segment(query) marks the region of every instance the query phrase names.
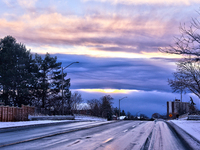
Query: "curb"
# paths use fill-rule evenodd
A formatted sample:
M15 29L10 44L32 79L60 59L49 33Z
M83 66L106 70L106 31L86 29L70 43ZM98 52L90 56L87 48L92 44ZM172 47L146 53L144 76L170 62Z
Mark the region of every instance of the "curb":
M177 125L172 122L166 122L173 130L181 140L182 142L183 140L183 142L187 148L188 149L192 150L196 150L198 146L199 148L200 146L200 141L198 140L194 137L185 131L181 128L177 126Z

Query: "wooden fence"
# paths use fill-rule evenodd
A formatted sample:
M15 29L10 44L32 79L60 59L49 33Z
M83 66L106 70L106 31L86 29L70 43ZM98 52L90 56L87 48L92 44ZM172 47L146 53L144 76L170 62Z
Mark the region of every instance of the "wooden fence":
M17 121L28 121L28 115L33 115L35 112L35 107L33 107L22 105L21 109L20 107L14 107L4 106L0 106L0 122L4 122Z

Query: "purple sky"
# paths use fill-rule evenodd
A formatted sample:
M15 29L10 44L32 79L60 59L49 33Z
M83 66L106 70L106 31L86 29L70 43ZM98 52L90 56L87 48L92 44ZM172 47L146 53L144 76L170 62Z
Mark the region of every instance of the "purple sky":
M198 12L200 0L170 0L166 1L158 0L41 0L33 0L29 1L25 0L0 0L0 38L10 35L16 38L18 42L24 43L29 50L30 48L32 53L44 54L48 51L53 56L57 56L59 61L65 66L75 61L79 61L79 64L74 64L65 70L71 79L71 87L72 91L79 91L85 101L103 96L109 93L114 99L114 107L118 106L118 100L125 96L129 97L121 102L121 108L134 114L139 111L149 116L156 112L163 114L166 113L166 101L172 100L180 97L180 94L172 93L167 81L168 78L172 78L172 74L176 68L175 63L180 56L163 54L159 52L158 48L166 47L173 43L175 37L180 35L179 30L180 24L190 25L191 18L199 18ZM199 101L197 97L192 95L195 101L199 108ZM184 101L189 101L189 95L184 95Z

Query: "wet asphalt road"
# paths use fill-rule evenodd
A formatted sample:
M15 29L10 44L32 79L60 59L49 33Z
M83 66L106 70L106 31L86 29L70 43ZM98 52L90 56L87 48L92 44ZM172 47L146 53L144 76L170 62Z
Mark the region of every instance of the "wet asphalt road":
M0 150L14 150L18 149L21 150L25 149L32 150L37 150L44 149L49 150L53 149L64 150L105 150L147 150L145 149L154 150L185 150L187 149L184 144L177 136L168 126L165 122L161 121L156 122L152 121L144 122L146 121L118 121L107 124L102 125L98 122L86 122L70 123L62 125L58 125L43 127L39 127L9 132L0 133Z

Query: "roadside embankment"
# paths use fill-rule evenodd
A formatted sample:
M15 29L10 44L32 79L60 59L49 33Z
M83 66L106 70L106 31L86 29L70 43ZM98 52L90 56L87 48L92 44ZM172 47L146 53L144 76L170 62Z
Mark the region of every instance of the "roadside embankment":
M192 122L185 120L186 121L178 120L170 120L172 121L168 121L167 123L177 134L182 141L184 141L184 143L190 148L188 149L195 150L200 148L200 132L199 132L196 131L198 130L200 131L200 128L199 129L198 125L200 126L200 122L193 122L192 120ZM198 126L195 126L196 125Z

